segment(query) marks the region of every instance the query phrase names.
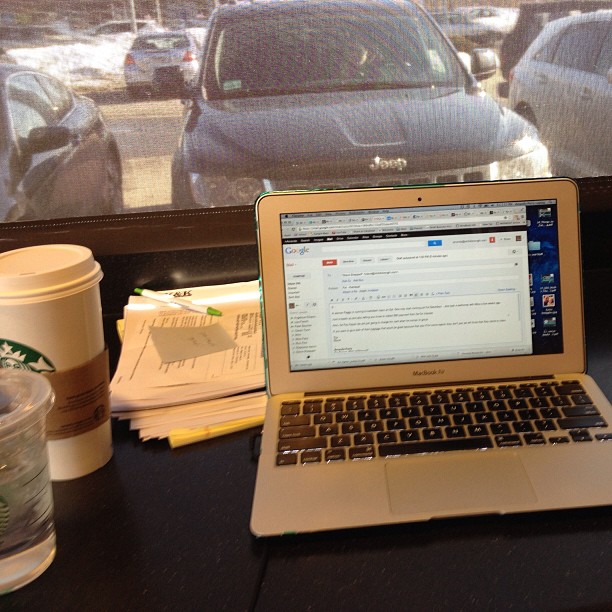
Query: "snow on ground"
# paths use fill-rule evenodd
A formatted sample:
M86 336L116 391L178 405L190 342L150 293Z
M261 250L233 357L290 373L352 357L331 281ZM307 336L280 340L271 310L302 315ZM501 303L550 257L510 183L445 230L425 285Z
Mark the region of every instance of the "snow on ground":
M132 32L110 36L84 37L83 42L34 48L25 48L11 49L6 52L21 65L50 74L77 91L105 90L124 87L123 66L125 56L135 36ZM202 35L202 29L197 27L198 32L192 32L198 37Z

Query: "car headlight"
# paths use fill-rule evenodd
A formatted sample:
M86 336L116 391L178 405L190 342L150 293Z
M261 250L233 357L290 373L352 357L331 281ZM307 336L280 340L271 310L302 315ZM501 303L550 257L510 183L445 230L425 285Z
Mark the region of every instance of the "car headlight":
M256 199L265 189L263 180L254 178L231 178L221 175L211 176L198 173L189 173L189 181L193 200L198 206L207 207L238 206L253 205Z
M518 156L491 164L491 180L499 180L523 178L530 178L551 177L548 151L545 145L538 140L530 136L525 136L514 144Z

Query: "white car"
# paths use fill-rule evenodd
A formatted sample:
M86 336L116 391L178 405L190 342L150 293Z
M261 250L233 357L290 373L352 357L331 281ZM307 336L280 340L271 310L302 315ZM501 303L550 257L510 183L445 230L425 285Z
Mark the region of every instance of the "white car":
M166 91L179 91L194 81L199 71L201 50L197 39L187 30L141 33L134 40L124 60L124 76L128 93L133 99L151 93L162 93Z
M509 106L535 125L548 148L554 173L576 177L612 174L612 9L558 19L547 24L509 75Z
M463 15L471 22L480 25L498 33L500 38L511 31L516 24L518 18L519 10L515 8L492 7L486 6L471 6L467 7L460 7L453 10Z

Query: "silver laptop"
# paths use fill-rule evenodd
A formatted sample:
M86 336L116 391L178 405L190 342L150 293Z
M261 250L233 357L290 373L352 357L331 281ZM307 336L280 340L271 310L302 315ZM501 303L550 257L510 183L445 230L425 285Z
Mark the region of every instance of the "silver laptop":
M269 402L264 427L251 520L252 533L263 536L386 524L490 513L509 513L612 504L612 410L609 402L585 371L578 195L576 184L567 178L490 183L264 194L256 204Z

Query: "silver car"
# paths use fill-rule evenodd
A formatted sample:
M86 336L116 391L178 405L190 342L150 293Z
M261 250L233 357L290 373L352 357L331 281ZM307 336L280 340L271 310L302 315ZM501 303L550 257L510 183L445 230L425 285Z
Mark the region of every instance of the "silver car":
M612 10L604 10L558 19L548 23L509 74L509 106L535 125L548 148L554 173L579 177L612 174Z
M197 40L188 31L168 31L164 32L151 32L137 36L125 58L124 65L124 74L127 90L131 97L136 98L153 93L176 92L178 87L191 84L197 76L200 64L200 51Z

